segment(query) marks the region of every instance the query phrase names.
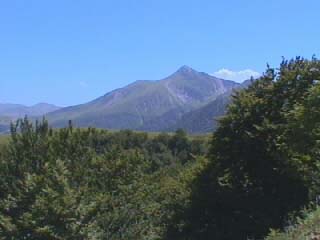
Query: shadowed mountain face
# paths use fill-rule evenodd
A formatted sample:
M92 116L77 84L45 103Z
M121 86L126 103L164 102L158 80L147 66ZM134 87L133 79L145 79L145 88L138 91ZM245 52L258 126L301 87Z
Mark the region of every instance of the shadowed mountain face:
M198 134L212 132L217 127L218 123L218 119L223 116L226 112L227 105L228 105L231 99L231 95L232 91L229 91L219 96L214 100L202 107L196 109L192 111L188 112L181 116L182 117L167 130L174 131L181 128L192 134Z
M218 125L218 121L226 112L227 106L230 102L232 97L231 97L234 92L233 90L241 89L246 88L252 83L252 80L247 80L237 86L237 88L219 95L216 99L210 102L204 106L191 111L184 114L177 122L170 126L169 131L174 131L179 128L181 128L192 134L199 134L211 132L215 130Z
M198 72L187 66L183 66L171 75L161 80L155 81L137 81L123 88L115 90L103 96L88 103L80 105L64 108L48 114L47 117L52 125L58 127L66 126L68 120L72 120L76 126L84 127L91 126L102 128L121 129L125 128L152 131L160 131L168 129L172 126L186 113L202 107L215 100L219 96L230 92L240 85L234 82L216 78L205 73Z

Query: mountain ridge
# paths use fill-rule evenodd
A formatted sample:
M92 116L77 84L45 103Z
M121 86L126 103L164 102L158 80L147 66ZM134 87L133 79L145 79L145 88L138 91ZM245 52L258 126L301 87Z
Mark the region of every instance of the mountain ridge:
M9 127L10 123L18 119L18 118L22 118L26 116L33 118L47 114L49 112L55 111L61 108L55 105L41 102L43 103L39 103L29 106L24 105L20 104L4 103L0 103L0 133L4 133L9 131Z
M160 131L169 128L169 124L173 124L185 113L203 106L214 100L220 95L225 93L239 86L239 84L232 81L217 78L206 73L197 71L185 65L170 75L160 80L138 80L122 88L116 89L87 103L61 109L48 114L47 117L52 126L60 127L65 126L68 120L72 120L76 126L84 127L91 126L104 128L119 129L128 128L137 130ZM160 126L157 121L161 122Z
M205 133L214 130L217 125L216 119L224 115L232 94L235 89L245 88L250 84L250 80L239 83L215 77L205 72L198 72L185 64L173 73L159 80L137 80L121 88L116 89L86 103L61 108L51 104L41 103L28 107L20 104L7 104L7 108L0 104L0 127L2 130L7 127L12 120L23 117L27 115L34 119L44 116L48 119L49 123L52 127L65 127L71 119L74 125L80 127L94 127L112 129L129 129L143 131L174 131L179 128L183 128L190 133L197 134ZM3 114L5 109L7 114Z
M4 103L0 103L0 116L5 117L9 117L14 119L23 117L26 115L30 116L34 116L43 115L49 112L55 111L61 108L55 105L42 102L43 103L39 103L29 106L28 106L21 104Z

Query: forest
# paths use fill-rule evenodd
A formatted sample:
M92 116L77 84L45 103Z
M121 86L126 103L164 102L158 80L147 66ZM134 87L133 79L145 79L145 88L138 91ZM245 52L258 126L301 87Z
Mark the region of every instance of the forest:
M153 134L128 130L112 131L90 128L82 129L73 127L72 122L66 128L52 129L46 120L34 122L26 117L11 124L11 137L0 139L0 239L32 239L36 240L85 239L101 239L116 240L125 239L204 240L209 239L230 240L265 239L271 240L310 239L320 231L320 216L318 208L320 201L320 63L317 58L307 59L298 57L290 60L283 59L278 68L267 67L264 74L247 88L238 90L234 93L225 116L220 119L218 129L209 136L188 136L182 129L172 133L157 133Z

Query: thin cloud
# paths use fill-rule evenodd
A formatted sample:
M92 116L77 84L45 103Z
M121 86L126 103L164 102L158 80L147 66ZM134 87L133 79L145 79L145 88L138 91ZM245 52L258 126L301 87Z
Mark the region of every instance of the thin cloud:
M257 78L262 75L258 72L251 69L247 69L238 71L234 71L224 68L221 69L217 71L212 74L213 75L216 77L224 79L231 80L238 82L242 82L251 78L251 77L256 78Z

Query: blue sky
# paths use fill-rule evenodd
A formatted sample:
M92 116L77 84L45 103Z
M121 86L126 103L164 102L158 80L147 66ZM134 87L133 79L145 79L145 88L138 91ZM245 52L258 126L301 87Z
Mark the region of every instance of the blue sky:
M299 55L310 58L315 53L319 58L320 46L320 0L183 0L86 0L56 0L52 1L34 0L5 0L0 2L0 102L23 103L29 105L39 102L47 102L64 106L86 102L117 88L139 79L160 79L173 72L182 65L189 65L197 70L239 79L248 71L263 72L267 62L272 66L278 66L282 56L289 58Z

